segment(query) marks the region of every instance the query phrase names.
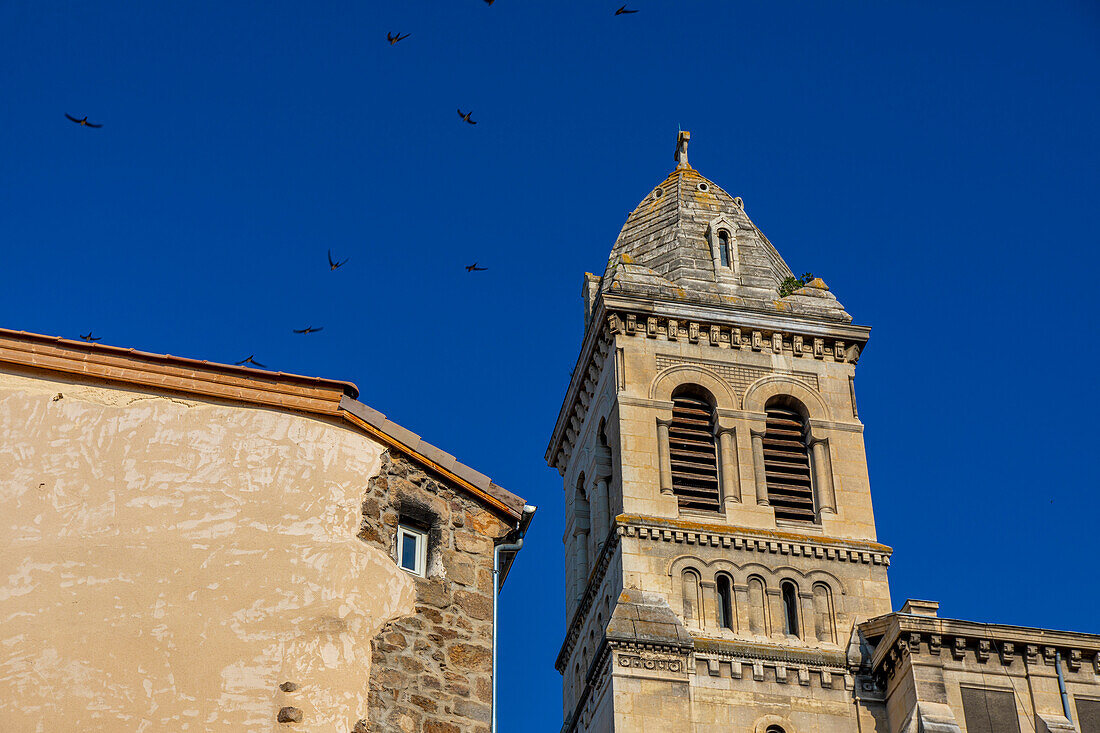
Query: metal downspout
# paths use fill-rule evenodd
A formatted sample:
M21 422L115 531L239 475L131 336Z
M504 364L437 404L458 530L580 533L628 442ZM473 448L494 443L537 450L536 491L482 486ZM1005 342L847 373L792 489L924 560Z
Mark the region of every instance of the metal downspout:
M1056 650L1055 655L1055 661L1059 688L1065 717L1072 723L1073 719L1070 710L1068 695L1062 670L1061 662L1060 651Z
M509 552L516 553L522 548L524 535L536 508L530 505L525 505L523 512L523 516L517 529L520 535L516 542L508 544L503 544L494 546L492 585L493 583L492 606L492 663L491 724L490 733L497 733L497 658L498 636L498 602L500 586L500 556L502 552Z

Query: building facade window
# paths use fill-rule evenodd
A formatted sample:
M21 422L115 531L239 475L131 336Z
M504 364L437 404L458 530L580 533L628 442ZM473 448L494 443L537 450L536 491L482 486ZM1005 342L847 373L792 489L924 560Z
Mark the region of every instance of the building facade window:
M401 523L398 528L397 539L397 553L399 566L411 573L421 577L426 577L427 553L428 535L426 531L405 523Z
M978 687L960 686L965 724L967 733L1020 733L1019 720L1014 693L1008 690Z
M798 410L784 404L770 403L766 407L766 430L763 440L764 465L768 496L768 501L773 508L777 519L814 522L816 517L810 460L807 441L808 437L808 426L806 420Z
M716 579L716 586L718 606L717 611L718 626L730 630L735 630L734 599L732 589L732 584L729 576L724 574L719 574Z
M798 604L799 600L797 587L793 582L787 581L781 584L781 591L784 613L784 630L787 635L797 637L799 636Z
M714 423L714 400L706 391L692 385L684 385L673 393L673 417L668 429L669 453L672 489L681 509L720 511L722 506L719 483Z

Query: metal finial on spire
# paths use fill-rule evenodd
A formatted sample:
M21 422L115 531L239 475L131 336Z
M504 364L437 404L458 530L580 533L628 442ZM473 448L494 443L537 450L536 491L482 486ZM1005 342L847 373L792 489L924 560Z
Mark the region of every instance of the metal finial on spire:
M687 150L691 135L689 131L680 130L678 134L676 151L674 157L677 163L676 170L691 169L688 159Z

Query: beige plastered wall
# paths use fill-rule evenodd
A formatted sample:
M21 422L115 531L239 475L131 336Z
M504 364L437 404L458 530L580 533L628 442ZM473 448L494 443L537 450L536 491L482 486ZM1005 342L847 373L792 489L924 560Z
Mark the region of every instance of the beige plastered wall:
M357 540L364 486L379 469L382 446L346 428L290 414L0 372L0 731L263 731L285 729L275 721L279 708L294 705L305 712L300 730L346 732L366 713L371 638L387 620L413 612L414 584L388 555ZM282 693L277 686L288 681L301 686L295 693Z

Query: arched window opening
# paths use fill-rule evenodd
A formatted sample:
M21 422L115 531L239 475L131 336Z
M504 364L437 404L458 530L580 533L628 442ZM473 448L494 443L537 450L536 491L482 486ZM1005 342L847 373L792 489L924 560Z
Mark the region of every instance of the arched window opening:
M677 496L679 508L712 511L720 511L721 507L716 448L714 432L714 404L711 396L699 387L687 386L678 389L673 395L673 417L668 432L673 494Z
M700 576L696 571L687 568L682 575L682 582L684 613L684 621L698 625L701 621L701 610L702 606Z
M749 593L749 631L755 635L767 635L766 614L766 597L764 580L753 575L748 581Z
M722 267L732 267L731 249L730 236L728 231L721 228L718 232L718 238L719 260Z
M813 598L815 633L818 640L831 643L835 642L835 630L831 592L829 588L822 583L818 583L813 586Z
M798 605L799 601L797 587L794 583L789 581L783 583L781 586L785 625L784 631L788 635L797 637L799 634L798 611Z
M764 733L785 733L784 729L777 725L769 725Z
M574 569L574 597L579 600L586 589L590 565L590 561L588 549L590 525L590 507L585 491L585 477L583 473L579 476L575 491L573 507L574 512L573 545Z
M718 600L718 623L719 627L731 630L735 630L734 609L734 601L731 581L729 576L724 574L717 575L716 583Z
M769 502L773 507L777 519L814 522L816 516L814 504L810 462L807 444L808 428L805 417L797 410L782 404L769 404L766 408L766 430L763 440L764 463Z

